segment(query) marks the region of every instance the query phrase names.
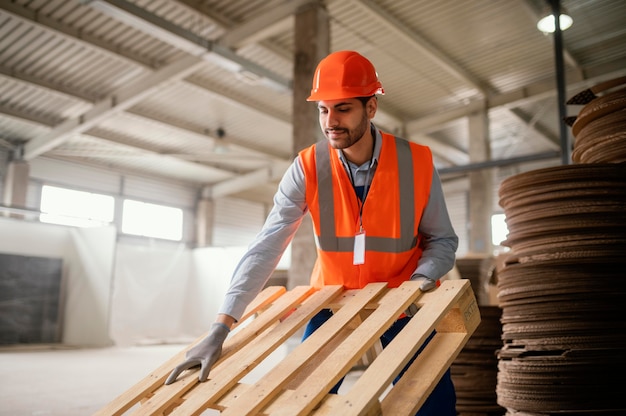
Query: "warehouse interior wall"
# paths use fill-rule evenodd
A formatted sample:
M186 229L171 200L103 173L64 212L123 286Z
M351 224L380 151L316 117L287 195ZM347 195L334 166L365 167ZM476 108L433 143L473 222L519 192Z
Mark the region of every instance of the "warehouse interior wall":
M76 228L0 217L0 252L17 255L59 258L63 260L63 281L61 295L62 344L76 346L141 345L150 344L187 343L205 333L218 310L230 282L231 275L246 247L214 247L191 249L178 245L159 247L116 243L116 227Z
M122 244L118 244L111 312L111 336L117 345L131 345L173 343L188 343L206 332L217 313L230 282L231 274L246 247L210 247L191 250L183 247L169 249L165 248L148 248Z
M189 251L183 247L170 249L153 247L145 247L120 244L117 247L111 306L111 321L110 330L111 336L117 345L128 345L162 341L178 337L180 332L185 332L181 325L185 323L184 316L185 297L192 278L189 272L191 266Z
M114 227L88 228L74 228L31 222L8 218L0 218L0 252L9 254L31 256L58 258L63 259L63 266L61 291L60 316L62 332L61 341L65 344L91 346L110 345L112 341L108 333L108 318L112 271L114 255L115 231Z

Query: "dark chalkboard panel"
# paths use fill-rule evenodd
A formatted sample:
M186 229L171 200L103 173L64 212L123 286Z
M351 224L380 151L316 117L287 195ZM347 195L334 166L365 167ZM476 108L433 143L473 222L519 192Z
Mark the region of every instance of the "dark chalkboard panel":
M28 256L13 255L0 253L0 345L38 343L55 343L60 341L60 324L59 320L60 294L62 270L62 259Z

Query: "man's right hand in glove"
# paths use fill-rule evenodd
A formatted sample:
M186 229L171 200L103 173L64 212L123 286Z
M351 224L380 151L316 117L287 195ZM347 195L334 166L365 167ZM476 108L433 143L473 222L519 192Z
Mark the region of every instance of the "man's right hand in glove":
M204 382L207 378L212 367L219 358L221 354L223 344L227 337L230 331L229 326L224 323L217 322L212 325L207 336L196 345L189 350L186 354L186 360L180 364L176 366L164 383L167 385L173 383L180 374L186 370L195 367L200 366L199 381Z

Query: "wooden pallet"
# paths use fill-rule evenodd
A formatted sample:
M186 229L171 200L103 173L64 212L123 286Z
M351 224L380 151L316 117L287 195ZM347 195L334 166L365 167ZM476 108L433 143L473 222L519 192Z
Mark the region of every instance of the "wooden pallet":
M419 409L443 374L448 369L480 322L480 314L469 280L446 280L434 291L422 293L417 282L407 282L391 290L383 283L373 283L360 290L343 290L341 286L329 286L317 291L307 286L298 287L288 291L281 287L271 287L264 290L248 308L238 327L233 330L224 345L222 356L212 369L206 382L198 383L196 368L181 374L175 383L165 386L164 381L175 366L184 360L185 349L173 357L99 411L95 415L199 415L210 409L223 416L262 415L328 415L384 415L389 416L412 415ZM257 379L247 383L241 380L269 355L305 326L311 317L324 308L331 308L335 315L304 342L297 345L281 360ZM380 336L412 302L420 308L417 314L387 347L374 356L370 352L378 346ZM364 357L368 365L347 393L329 395L328 391ZM392 386L392 381L434 330L436 334L407 371L400 381Z

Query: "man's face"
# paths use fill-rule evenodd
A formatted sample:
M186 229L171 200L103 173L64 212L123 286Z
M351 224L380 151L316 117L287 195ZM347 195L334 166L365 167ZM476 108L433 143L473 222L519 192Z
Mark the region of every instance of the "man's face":
M375 99L370 99L365 105L358 99L353 98L349 99L318 101L318 105L320 126L325 136L329 141L332 147L336 149L345 149L353 145L361 139L369 127L369 120L375 115Z

